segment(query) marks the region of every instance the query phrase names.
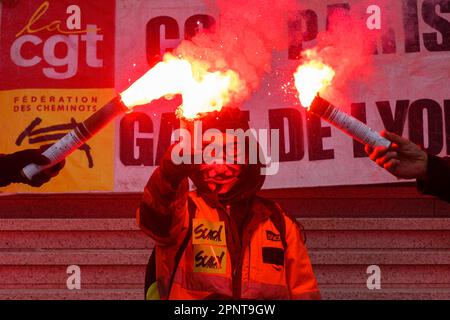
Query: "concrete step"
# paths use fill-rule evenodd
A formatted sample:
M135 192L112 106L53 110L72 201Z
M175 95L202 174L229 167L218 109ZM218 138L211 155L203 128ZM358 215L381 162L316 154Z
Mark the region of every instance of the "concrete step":
M66 282L68 277L66 265L23 265L19 266L0 266L0 289L27 288L66 288ZM145 277L145 265L81 265L80 267L82 284L84 288L101 288L127 286L131 285L142 289Z
M379 249L402 248L406 249L410 248L427 249L443 249L450 248L450 219L439 218L439 219L420 218L416 219L378 218L369 219L351 218L310 218L298 220L304 225L306 235L308 248L320 249L333 248L356 248Z
M142 232L137 231L0 231L0 249L24 249L28 248L43 249L89 249L93 248L118 249L149 249L154 246L154 242ZM360 231L346 230L342 231L328 230L306 230L307 245L308 249L347 248L374 249L380 248L394 248L441 249L450 248L450 231L407 231L403 230L373 231Z
M31 219L42 218L59 218L70 219L75 217L88 219L97 218L101 219L108 218L134 218L141 201L142 194L118 193L66 193L44 194L35 193L27 194L17 194L0 197L0 204L1 208L0 217L2 219L10 218L8 219L27 218Z
M16 251L0 250L0 266L42 265L52 266L59 265L67 266L72 265L110 265L114 266L119 265L145 265L151 252L146 249L123 249L117 250L113 249L109 250L104 249L100 250L93 249L87 250L79 249L81 250L28 250Z
M321 290L322 299L327 300L450 300L450 288L427 288L423 289L417 288L391 288L387 289L381 288L381 290L370 290L366 288L362 288L358 289L354 288L345 288L341 287L331 288L328 287Z
M122 287L131 285L140 288L143 284L146 264L150 254L150 250L29 250L15 251L1 250L0 255L0 289L37 288L65 288L68 275L66 271L69 265L79 265L82 273L82 281L86 288ZM311 250L310 254L315 274L320 285L345 285L364 286L368 276L366 272L368 265L377 264L381 269L381 277L383 285L430 285L435 286L450 285L450 252L446 250L429 250L425 251L415 250Z
M0 219L0 230L5 231L106 231L139 230L135 219L88 219L83 219Z
M136 249L153 248L154 242L139 229L134 219L20 219L14 220L8 219L4 219L0 221L0 249L17 248L35 248L48 249L52 248L69 249L100 248L123 249L125 248Z
M141 289L82 289L80 290L56 289L35 289L31 290L25 289L0 290L0 300L143 300L143 293ZM436 288L420 289L414 288L410 289L398 288L393 288L377 290L372 290L360 288L335 288L329 287L320 289L323 300L409 300L422 300L439 299L450 300L450 289L446 288Z
M450 288L450 265L393 265L379 265L381 273L381 281L383 285L393 285L397 286L406 285L413 287L419 285L426 285L438 287L443 286ZM366 286L366 282L369 275L366 273L368 265L316 265L313 265L314 273L319 284L324 285L343 285Z
M151 252L149 249L121 249L117 250L113 249L81 249L77 250L22 250L20 251L0 250L0 265L4 266L9 265L17 266L24 265L69 265L73 264L80 265L145 265ZM370 265L374 264L379 265L450 265L450 250L446 249L420 250L413 249L407 250L403 249L399 250L395 249L386 250L336 249L319 250L309 250L311 260L314 265Z
M450 218L298 218L297 220L302 223L306 230L450 230ZM139 230L135 219L0 219L0 231L65 231L69 230L76 231L102 231L107 230L111 231L130 230Z
M320 218L306 218L298 220L304 225L307 239L307 245L309 249L346 248L377 249L394 248L441 249L450 248L450 219L430 219L426 218L410 219L398 219ZM139 229L134 219L1 219L0 226L0 249L27 248L49 249L53 248L68 249L87 249L91 248L122 249L130 248L137 249L153 248L154 242Z
M432 197L421 195L416 191L415 182L406 182L393 185L389 184L366 186L343 186L261 190L260 194L278 201L288 211L299 216L317 217L332 216L337 218L345 216L350 217L435 217L439 216L450 217L450 204ZM142 198L142 193L109 193L59 194L42 194L34 193L25 195L19 194L0 197L0 219L7 218L74 218L133 218Z
M0 299L143 299L142 289L146 264L154 243L138 227L133 219L0 219ZM304 218L299 220L305 227L309 252L324 299L450 299L450 260L450 219L418 218L399 219L395 218L371 219L349 218ZM66 288L66 267L73 264L81 267L82 291L71 291ZM366 288L367 267L373 264L381 267L382 291L371 291Z
M309 249L331 249L335 248L342 249L352 248L367 249L392 249L396 248L403 249L441 249L450 248L450 230L306 230L305 232L307 241L306 244Z
M148 249L152 248L154 244L152 240L141 231L121 231L116 231L0 231L0 249L24 249L28 248L41 249L90 249L94 248L117 249Z
M329 265L364 265L366 266L373 265L450 265L450 250L446 249L431 249L433 250L417 249L384 249L369 250L359 249L320 249L318 250L309 250L310 257L313 264L318 265L322 264Z
M0 300L144 300L143 289L91 289L71 290L65 289L35 289L31 290L27 289L0 290Z
M450 230L450 218L299 218L298 221L302 223L306 230Z
M1 266L0 271L0 289L41 288L53 288L62 289L66 288L67 272L67 265L16 265L12 266ZM438 287L444 285L450 287L450 266L446 265L380 265L382 286L433 286ZM128 286L139 288L143 286L145 274L145 265L80 265L83 288L108 288L113 287L120 288ZM365 287L368 275L366 265L313 265L314 270L318 283L322 285L352 285L356 287Z

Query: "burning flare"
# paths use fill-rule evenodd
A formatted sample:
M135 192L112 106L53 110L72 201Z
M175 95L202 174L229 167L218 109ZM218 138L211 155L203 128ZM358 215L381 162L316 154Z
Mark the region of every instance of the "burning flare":
M183 99L183 104L177 108L177 116L189 119L194 119L201 113L216 111L220 111L224 105L230 102L234 94L238 93L242 86L240 79L237 73L232 70L209 72L210 66L206 61L196 60L192 62L180 57L176 57L170 54L166 54L162 62L157 64L121 94L122 102L130 109L138 105L146 104L163 97L169 97L177 94L181 94Z
M81 146L117 116L136 106L146 104L163 97L169 97L180 93L183 98L183 104L177 108L177 116L189 119L195 119L201 113L220 111L222 107L230 102L234 95L239 93L242 89L243 84L238 75L232 70L210 72L211 65L204 61L195 60L191 62L180 57L176 57L170 54L165 54L164 59L135 82L127 89L97 111L45 151L43 155L51 160L51 164L44 166L31 164L23 169L23 175L30 180L41 171L61 161Z
M299 94L300 101L303 107L309 108L314 99L318 93L322 93L331 83L335 75L334 70L330 66L325 64L319 59L313 59L310 60L299 66L294 74L295 84Z
M323 63L321 59L317 58L317 51L309 50L304 53L307 62L299 66L297 70L294 74L295 81L295 85L298 91L300 101L303 107L308 108L308 112L315 114L350 136L357 141L365 145L367 144L373 147L378 146L390 147L390 141L382 137L364 123L350 115L340 110L319 95L330 85L335 75L335 71L328 65Z

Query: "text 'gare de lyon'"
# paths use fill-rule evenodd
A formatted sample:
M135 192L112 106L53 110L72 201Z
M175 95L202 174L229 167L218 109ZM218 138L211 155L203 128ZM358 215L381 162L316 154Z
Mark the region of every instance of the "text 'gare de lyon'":
M399 100L394 103L387 101L377 101L375 105L363 103L353 103L350 108L350 114L364 122L374 122L374 118L368 121L367 108L376 108L379 117L384 129L389 131L403 133L416 143L424 146L430 154L450 153L450 99L444 101L442 106L436 101L429 99L420 99L415 101L405 100ZM278 129L280 142L279 162L294 161L301 161L307 153L309 161L335 159L334 150L325 147L324 140L332 136L331 126L324 122L318 117L311 115L304 116L298 107L270 109L266 110L270 129ZM165 150L169 147L172 135L179 121L173 113L162 113L160 117L156 118L144 112L134 112L124 116L119 122L119 154L121 162L126 166L153 166L158 164ZM353 140L353 157L358 158L367 156L362 145ZM159 132L154 128L155 121L160 121ZM252 120L251 113L247 111L247 118ZM289 148L285 147L288 142Z

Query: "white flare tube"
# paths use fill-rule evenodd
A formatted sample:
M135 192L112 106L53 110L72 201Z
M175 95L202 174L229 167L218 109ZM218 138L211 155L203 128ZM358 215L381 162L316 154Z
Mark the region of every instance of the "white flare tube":
M319 116L359 142L365 145L367 144L373 147L381 146L389 148L391 144L391 142L372 129L364 123L350 115L340 110L331 104L331 103L317 95L310 106L309 111Z
M100 109L83 122L79 123L77 127L65 135L65 136L55 143L42 154L52 162L48 165L42 166L35 164L31 164L22 169L23 176L30 180L38 173L58 163L80 147L88 140L117 116L129 110L124 104L119 95Z

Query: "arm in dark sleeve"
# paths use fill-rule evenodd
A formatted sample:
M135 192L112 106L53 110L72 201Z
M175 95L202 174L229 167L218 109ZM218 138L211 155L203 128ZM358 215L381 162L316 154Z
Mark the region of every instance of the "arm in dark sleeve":
M159 245L169 245L181 238L181 234L187 229L187 215L188 179L185 178L175 183L171 182L169 178L165 177L160 167L154 171L145 188L142 201L137 213L137 221L142 230L154 239Z
M420 193L436 196L450 203L450 157L444 158L437 157L432 155L428 155L427 170L425 179L417 179L417 186Z
M12 183L20 183L27 184L34 187L38 187L47 182L52 178L55 177L64 166L65 162L64 160L57 164L49 168L43 170L37 174L30 180L29 180L22 175L22 169L29 164L34 163L40 165L45 166L50 164L50 160L43 155L42 154L40 149L28 149L5 155L0 155L0 187L6 186Z
M3 160L5 156L4 154L0 154L0 187L4 187L10 184L10 182L7 176L4 172L6 169L4 165Z

